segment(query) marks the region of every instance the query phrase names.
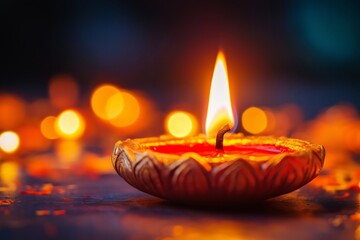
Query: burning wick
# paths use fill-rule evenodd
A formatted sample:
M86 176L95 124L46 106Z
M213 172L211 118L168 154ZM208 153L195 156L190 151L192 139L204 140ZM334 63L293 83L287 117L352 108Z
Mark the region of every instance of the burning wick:
M228 125L230 124L227 124L221 128L218 132L216 136L216 150L219 151L223 152L224 151L223 146L223 142L225 133L231 130L230 126Z

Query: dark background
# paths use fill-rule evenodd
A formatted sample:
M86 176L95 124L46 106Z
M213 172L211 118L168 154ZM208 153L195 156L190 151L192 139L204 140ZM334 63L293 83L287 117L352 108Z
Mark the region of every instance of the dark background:
M0 4L1 44L0 88L2 92L12 92L29 99L47 96L48 82L54 74L70 74L78 80L85 96L100 82L112 82L123 88L143 90L157 102L160 109L168 110L175 102L180 106L188 106L189 110L202 109L207 95L216 55L219 48L223 49L227 58L233 98L239 109L252 105L276 106L287 103L296 103L304 109L306 117L311 117L324 108L340 102L350 102L359 107L360 103L359 87L360 67L360 1L291 1L275 2L249 1L245 2L229 1L210 1L205 3L196 1L79 1L17 1L3 0Z

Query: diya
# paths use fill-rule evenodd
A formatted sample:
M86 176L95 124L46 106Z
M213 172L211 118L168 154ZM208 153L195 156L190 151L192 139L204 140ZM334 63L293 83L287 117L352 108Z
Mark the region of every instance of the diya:
M206 135L202 135L180 139L167 136L120 141L116 142L112 157L112 162L116 172L135 188L158 197L175 202L196 205L225 205L260 201L294 191L309 182L318 175L323 165L325 156L325 150L323 146L296 139L282 137L278 138L267 136L245 136L241 134L228 134L234 125L225 61L223 54L219 52L215 68L210 93L210 97L206 122Z

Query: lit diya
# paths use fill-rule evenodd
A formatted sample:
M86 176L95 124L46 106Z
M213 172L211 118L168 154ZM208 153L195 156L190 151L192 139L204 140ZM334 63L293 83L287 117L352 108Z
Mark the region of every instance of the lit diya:
M180 139L167 136L120 141L116 143L112 157L112 163L118 174L126 180L129 184L142 191L170 201L189 204L216 205L243 203L263 200L288 193L301 187L316 177L324 164L325 150L323 146L296 139L282 137L278 138L267 136L245 136L241 134L229 134L235 123L232 111L225 60L223 53L219 53L217 58L211 86L210 97L206 122L206 135L202 135Z

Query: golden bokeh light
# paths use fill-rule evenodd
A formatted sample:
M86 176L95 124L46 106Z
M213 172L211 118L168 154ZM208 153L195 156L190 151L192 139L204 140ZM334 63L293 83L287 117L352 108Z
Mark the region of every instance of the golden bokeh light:
M16 191L17 188L19 184L20 170L20 168L19 163L11 161L7 162L4 162L0 164L0 180L2 184L2 187L0 187L0 191Z
M94 113L100 118L104 120L109 120L114 118L121 113L123 109L124 101L122 93L117 87L108 84L104 84L96 88L91 97L91 106Z
M244 111L242 115L242 124L244 129L248 132L252 134L258 134L264 131L267 127L267 116L265 112L261 109L256 107L250 107Z
M66 110L61 113L57 118L55 124L55 128L58 135L64 138L74 139L82 136L84 132L85 128L85 122L82 116L77 111L73 110Z
M215 137L218 131L227 124L229 124L231 128L234 127L235 122L232 110L227 71L225 57L221 51L217 54L217 58L214 71L211 85L209 101L206 119L206 124L205 128L207 137Z
M1 164L0 165L0 177L2 184L4 184L7 188L7 190L16 190L16 184L19 178L20 172L19 174L20 170L19 163L15 162L12 162L8 161L10 162L5 162Z
M7 132L3 132L0 136L0 148L5 152L10 153L15 152L18 148L20 143L20 139L17 133L10 131L5 131Z
M118 116L123 111L124 105L124 97L122 93L119 92L109 97L105 107L105 111L106 115L109 120L114 118Z
M266 115L267 121L267 125L265 130L263 131L267 133L273 134L276 127L277 121L276 123L276 118L274 112L270 109L264 109L264 111Z
M137 103L134 103L135 108L130 110L129 105L125 100L127 100L127 94L122 91L123 96L125 96L124 100L123 111L125 111L121 113L113 119L106 122L112 126L114 131L124 135L129 135L141 133L146 134L145 132L152 132L161 131L162 126L157 123L161 122L163 120L155 105L152 100L148 97L143 92L139 91L134 91L128 92L135 98ZM120 119L120 117L127 119L129 117L124 116L127 111L131 116L135 117L134 121L128 126L123 127L118 123L123 123L124 120ZM116 97L113 97L114 105Z
M141 111L139 102L136 97L132 94L128 92L123 91L121 93L123 97L123 107L120 113L113 118L109 119L111 124L117 127L127 127L135 123L139 118Z
M196 132L197 128L197 122L195 118L192 114L182 111L175 111L170 113L167 117L165 121L165 126L168 133L175 137L179 138L188 136L192 135Z
M112 85L105 84L96 88L91 97L91 106L94 113L100 118L108 121L112 125L118 128L124 128L133 125L139 118L141 113L141 109L139 101L134 94L127 91L123 91Z
M56 139L60 136L57 133L55 128L56 118L55 116L49 116L45 118L41 121L40 128L41 132L45 138L50 139Z
M104 156L100 156L96 154L92 153L88 153L84 155L83 162L83 170L88 174L111 174L115 171L110 161L107 160L112 157L108 155Z

